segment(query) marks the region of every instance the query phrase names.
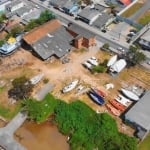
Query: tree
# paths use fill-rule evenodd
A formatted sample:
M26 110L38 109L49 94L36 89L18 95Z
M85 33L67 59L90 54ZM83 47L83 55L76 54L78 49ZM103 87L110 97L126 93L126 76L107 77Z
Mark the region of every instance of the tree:
M132 65L136 65L140 63L146 59L146 56L141 52L140 52L138 47L136 46L131 45L127 54L126 53L127 57L127 58Z
M22 102L23 111L24 110L28 112L28 115L29 119L36 121L37 123L41 123L45 121L49 116L50 115L54 112L54 109L57 103L57 101L52 95L48 94L42 101L38 101L34 99L28 99Z
M0 47L6 42L4 40L0 40Z
M8 91L9 98L10 97L11 97L17 100L25 99L29 97L32 91L33 87L33 86L25 76L23 76L18 78L17 78L12 81L13 88Z
M1 16L0 14L0 23L2 23L7 19L5 15L6 14L2 14Z
M103 48L108 49L109 49L109 44L107 43L106 42L103 46Z

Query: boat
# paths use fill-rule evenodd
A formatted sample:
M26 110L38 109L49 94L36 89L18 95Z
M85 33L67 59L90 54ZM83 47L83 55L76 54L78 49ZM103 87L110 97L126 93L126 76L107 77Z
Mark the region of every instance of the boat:
M30 79L31 84L35 85L36 84L43 78L44 74L42 73L40 74L39 74Z
M139 100L139 97L131 91L127 90L123 88L122 87L121 91L125 96L132 100L137 101Z
M117 60L117 55L113 55L115 56L111 57L107 64L107 67L109 67L114 64Z
M74 89L78 83L80 81L77 80L72 81L70 84L69 84L63 88L62 92L65 93L70 91Z
M127 108L126 107L115 100L110 100L112 101L109 101L115 108L121 111L123 111Z
M116 116L120 116L120 111L115 108L110 104L106 104L107 109L114 115Z
M103 105L105 102L103 98L95 93L95 92L90 91L89 93L88 93L91 98L97 103L100 105Z
M92 88L93 91L100 96L104 98L106 95L104 92L99 89L95 88Z
M120 94L119 93L118 97L117 97L114 99L123 105L127 107L131 104L131 101Z

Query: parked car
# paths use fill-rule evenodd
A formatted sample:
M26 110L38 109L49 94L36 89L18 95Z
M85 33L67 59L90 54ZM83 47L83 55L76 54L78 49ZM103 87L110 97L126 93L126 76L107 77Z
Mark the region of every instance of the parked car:
M84 61L83 66L90 70L92 69L92 65L90 63L86 62L85 63Z
M125 51L122 47L118 47L117 50L124 52Z
M130 32L134 32L136 35L137 31L138 30L133 29L131 29Z
M92 57L86 61L95 66L98 66L98 61L95 57Z

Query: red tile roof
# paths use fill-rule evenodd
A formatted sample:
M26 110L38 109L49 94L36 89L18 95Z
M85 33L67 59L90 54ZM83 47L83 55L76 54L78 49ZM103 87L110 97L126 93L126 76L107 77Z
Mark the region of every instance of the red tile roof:
M118 0L121 2L125 5L128 5L133 2L130 0Z
M43 37L47 34L51 32L53 32L57 30L57 29L61 27L61 24L59 20L55 19L56 20L52 20L44 24L39 27L36 28L32 30L23 37L23 38L27 43L31 45L32 44L34 43Z

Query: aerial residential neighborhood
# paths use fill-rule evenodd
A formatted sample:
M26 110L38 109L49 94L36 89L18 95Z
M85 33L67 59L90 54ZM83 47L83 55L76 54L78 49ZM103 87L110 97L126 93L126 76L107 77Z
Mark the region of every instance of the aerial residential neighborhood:
M0 0L0 104L0 150L7 150L80 150L150 150L150 101L149 103L150 95L150 0Z

